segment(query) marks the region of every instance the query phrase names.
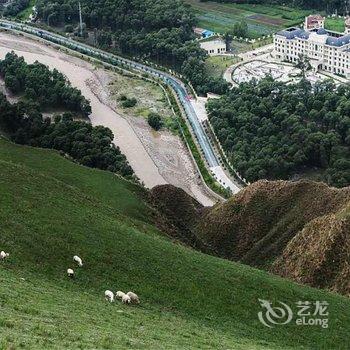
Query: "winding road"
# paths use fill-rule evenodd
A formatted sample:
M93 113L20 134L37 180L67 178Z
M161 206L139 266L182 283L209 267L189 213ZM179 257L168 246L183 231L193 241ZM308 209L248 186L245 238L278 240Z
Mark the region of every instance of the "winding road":
M111 54L90 46L51 32L40 29L21 23L0 19L0 27L8 29L31 34L51 42L68 48L91 57L99 59L113 65L122 66L141 72L145 72L163 81L175 91L186 113L189 122L200 146L203 152L209 168L216 178L220 179L220 181L225 187L229 187L233 193L239 192L241 188L230 179L225 173L219 162L218 158L209 140L193 106L192 105L185 87L181 80L167 73L149 66L118 56Z

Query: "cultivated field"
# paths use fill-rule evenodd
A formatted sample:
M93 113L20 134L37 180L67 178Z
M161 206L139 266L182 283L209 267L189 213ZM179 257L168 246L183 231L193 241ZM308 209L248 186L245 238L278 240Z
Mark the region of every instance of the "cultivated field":
M223 33L233 28L234 24L244 19L247 23L251 37L257 37L266 34L271 34L283 28L302 23L305 16L313 11L295 9L284 6L271 6L248 4L233 4L209 2L201 2L198 0L184 0L195 9L199 19L199 26L216 32Z

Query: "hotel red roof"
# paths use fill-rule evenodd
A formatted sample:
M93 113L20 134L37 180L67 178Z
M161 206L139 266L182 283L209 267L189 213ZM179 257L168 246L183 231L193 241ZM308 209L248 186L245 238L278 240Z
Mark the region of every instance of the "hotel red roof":
M318 23L319 21L323 21L324 19L325 18L318 14L316 15L311 15L307 17L307 22L308 26L310 24Z

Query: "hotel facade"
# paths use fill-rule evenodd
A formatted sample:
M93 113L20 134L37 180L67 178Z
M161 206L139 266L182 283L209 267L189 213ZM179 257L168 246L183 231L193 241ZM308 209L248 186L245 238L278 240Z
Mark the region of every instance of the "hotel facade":
M281 60L295 63L298 62L300 55L304 55L310 59L310 64L315 71L321 70L340 75L350 79L350 21L348 18L345 22L346 29L344 33L340 33L324 30L324 18L318 15L307 17L303 29L299 28L289 28L279 32L274 35L274 49L273 53L274 57Z

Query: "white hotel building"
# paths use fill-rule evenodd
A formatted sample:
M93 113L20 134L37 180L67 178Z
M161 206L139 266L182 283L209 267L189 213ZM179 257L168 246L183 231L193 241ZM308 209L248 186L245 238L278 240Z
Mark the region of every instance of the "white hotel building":
M301 55L307 56L310 60L311 65L315 71L322 70L345 76L346 78L350 79L350 20L346 19L346 29L345 33L340 33L324 30L324 19L320 16L310 16L306 18L304 29L296 28L289 28L279 32L274 35L274 50L273 54L275 58L296 63Z

